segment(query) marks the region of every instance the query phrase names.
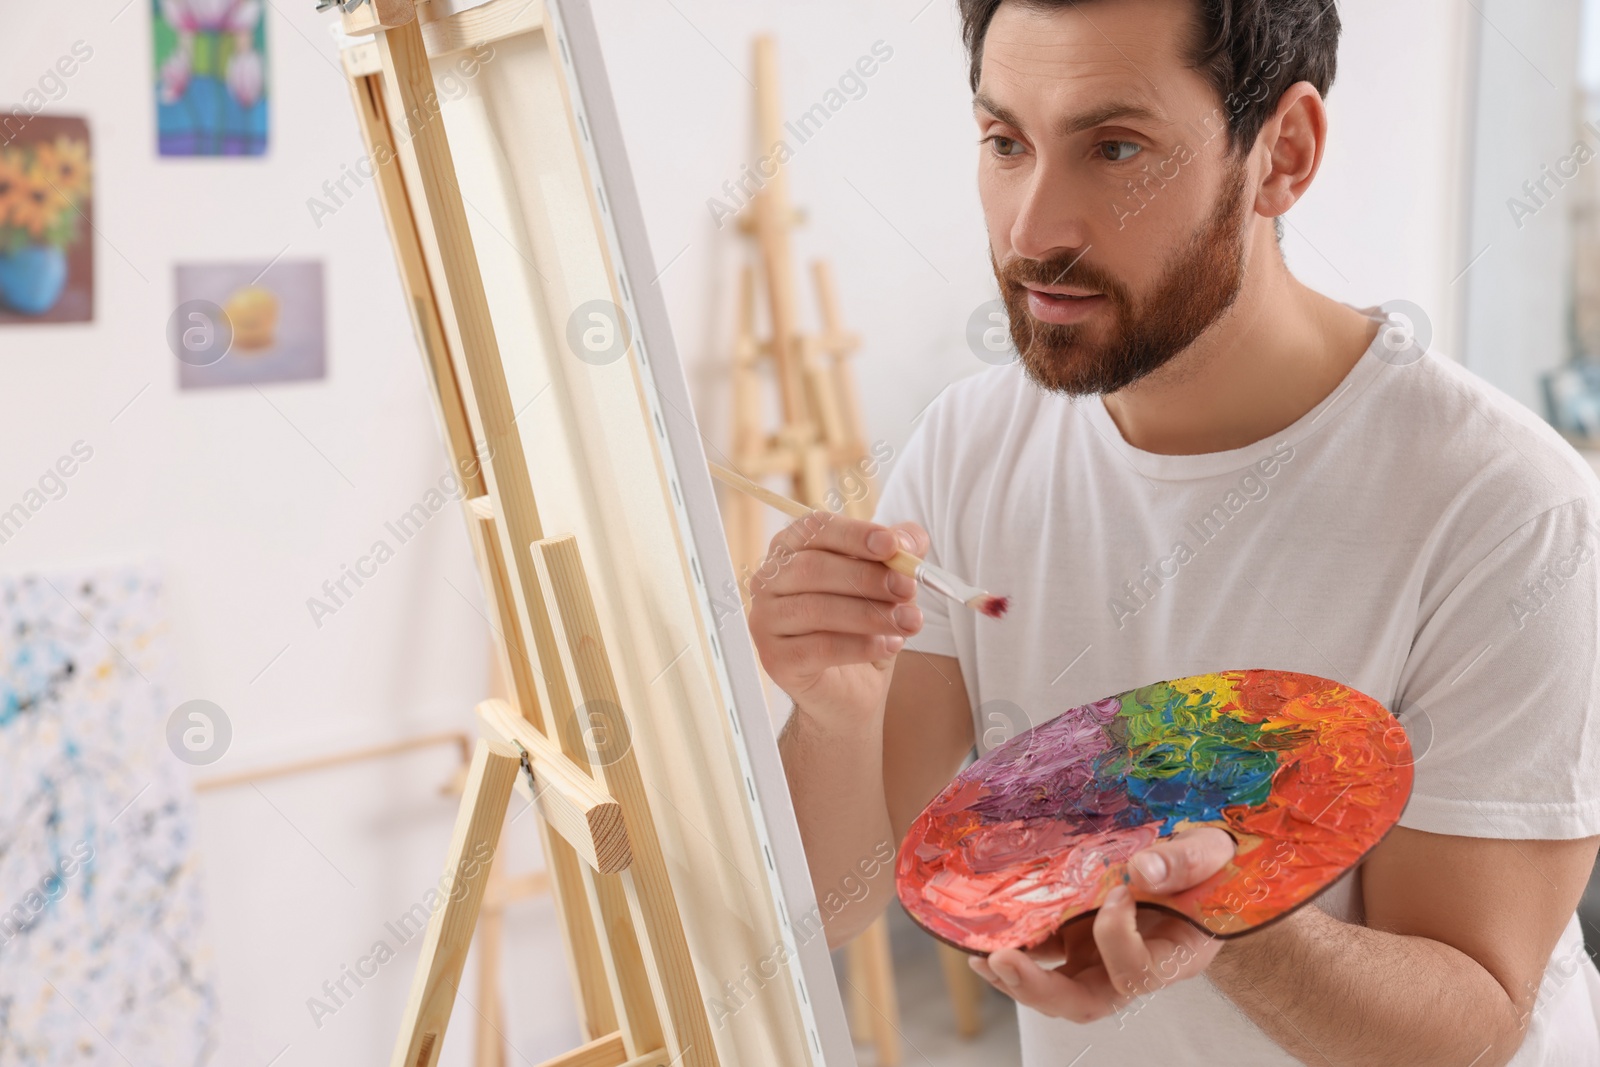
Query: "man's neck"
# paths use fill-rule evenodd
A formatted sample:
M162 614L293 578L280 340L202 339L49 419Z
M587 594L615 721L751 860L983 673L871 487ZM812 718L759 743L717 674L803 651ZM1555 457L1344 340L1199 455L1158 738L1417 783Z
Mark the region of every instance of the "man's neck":
M1275 247L1254 249L1255 268L1232 308L1182 354L1137 384L1103 397L1106 410L1128 443L1147 452L1177 455L1226 451L1263 441L1294 423L1335 390L1374 339L1379 325L1357 311L1310 290L1290 275Z

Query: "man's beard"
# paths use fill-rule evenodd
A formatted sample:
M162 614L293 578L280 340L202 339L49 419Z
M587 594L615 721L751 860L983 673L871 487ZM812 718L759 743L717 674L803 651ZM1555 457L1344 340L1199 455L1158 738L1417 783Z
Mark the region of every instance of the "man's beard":
M1199 228L1143 302L1136 304L1123 283L1078 258L1082 252L1043 260L1014 259L1002 266L991 260L1008 312L1011 335L1028 375L1044 389L1071 395L1112 394L1145 377L1181 353L1232 306L1244 282L1246 170L1241 160L1225 180L1224 189L1209 219ZM1088 324L1043 323L1030 315L1025 281L1040 285L1072 285L1104 294L1114 317L1109 341L1094 344L1087 337Z

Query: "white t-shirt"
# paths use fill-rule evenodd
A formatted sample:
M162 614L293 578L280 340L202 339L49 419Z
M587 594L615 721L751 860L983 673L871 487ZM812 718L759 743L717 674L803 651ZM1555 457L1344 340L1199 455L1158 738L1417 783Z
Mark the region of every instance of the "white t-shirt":
M1402 826L1435 833L1485 838L1570 839L1600 834L1600 538L1595 529L1600 483L1587 463L1538 417L1448 359L1414 350L1392 354L1381 333L1336 390L1286 430L1247 448L1201 455L1159 455L1128 445L1097 396L1073 400L1035 387L1018 364L991 369L952 385L930 406L894 467L876 516L879 522L916 521L931 534L931 560L1013 603L1004 621L989 620L923 591L924 628L906 647L960 659L981 751L1081 704L1156 681L1233 668L1272 668L1330 677L1372 696L1400 715L1420 756ZM1202 977L1160 990L1117 1016L1082 1026L1019 1009L1026 1067L1136 1063L1262 1065L1295 1062ZM1515 1065L1600 1065L1600 980L1573 918L1554 953ZM1343 921L1361 922L1358 868L1319 897L1316 904Z

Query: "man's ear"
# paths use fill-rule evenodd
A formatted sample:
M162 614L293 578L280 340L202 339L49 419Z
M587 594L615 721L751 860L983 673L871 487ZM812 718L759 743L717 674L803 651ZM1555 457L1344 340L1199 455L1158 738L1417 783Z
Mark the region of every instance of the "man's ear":
M1261 154L1265 168L1255 205L1258 214L1272 218L1281 217L1305 194L1319 169L1326 146L1327 128L1326 107L1320 94L1310 82L1298 82L1284 92L1274 113L1264 125L1258 136L1256 150Z

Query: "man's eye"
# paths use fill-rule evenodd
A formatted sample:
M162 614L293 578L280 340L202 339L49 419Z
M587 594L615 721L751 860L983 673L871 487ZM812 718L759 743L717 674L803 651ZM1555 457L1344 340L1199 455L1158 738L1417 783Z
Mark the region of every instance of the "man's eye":
M1132 158L1142 151L1142 147L1134 142L1122 141L1109 141L1101 143L1098 147L1104 159L1111 162L1121 162Z
M992 136L987 139L996 155L1004 157L1009 157L1020 154L1022 150L1021 144L1018 140L1001 136Z

